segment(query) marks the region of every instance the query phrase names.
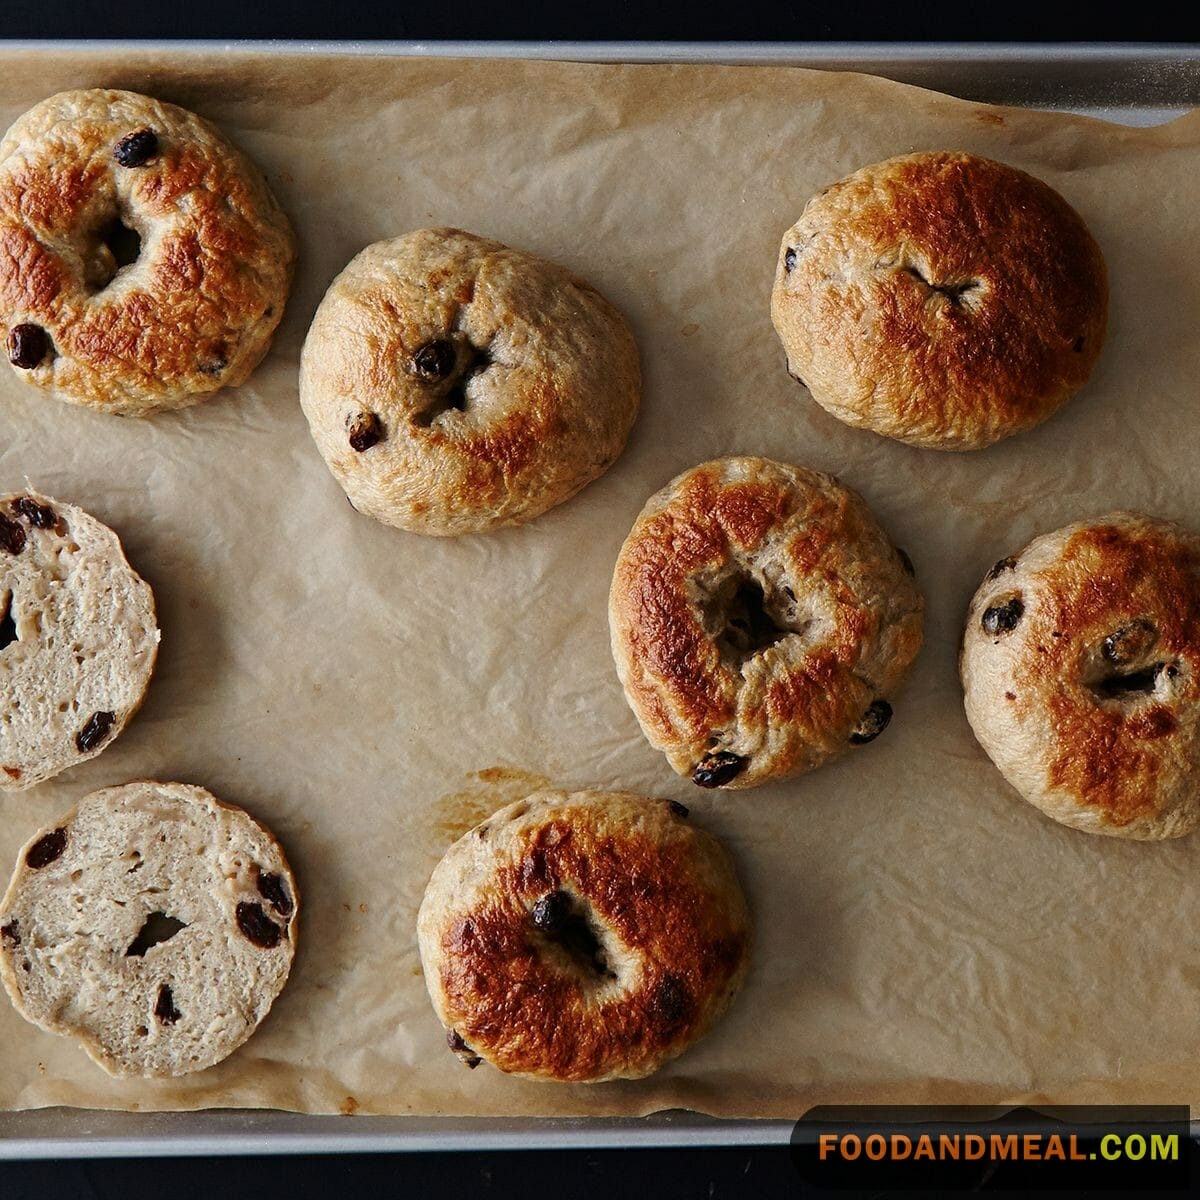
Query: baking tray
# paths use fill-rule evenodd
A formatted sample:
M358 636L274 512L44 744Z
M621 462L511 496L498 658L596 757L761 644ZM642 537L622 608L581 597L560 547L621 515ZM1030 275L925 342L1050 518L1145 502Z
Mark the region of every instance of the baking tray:
M1143 45L881 44L866 43L440 42L235 42L171 42L172 51L268 52L291 55L319 52L351 55L543 58L606 62L691 62L785 66L860 71L978 101L1070 111L1131 125L1154 125L1200 105L1200 47ZM326 1117L261 1110L132 1113L50 1108L0 1114L0 1159L455 1150L478 1150L634 1146L783 1144L791 1136L791 1122L721 1120L684 1112L667 1112L640 1119L456 1119L429 1117ZM3 42L4 50L119 51L141 43L92 41L78 42Z

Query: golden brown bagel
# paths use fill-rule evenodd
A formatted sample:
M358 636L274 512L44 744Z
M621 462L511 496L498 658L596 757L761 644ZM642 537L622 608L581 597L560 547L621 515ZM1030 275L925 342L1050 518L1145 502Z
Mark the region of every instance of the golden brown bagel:
M909 154L864 168L817 194L782 240L772 299L772 318L787 355L788 371L807 386L814 400L844 422L919 446L953 450L977 449L1044 421L1086 382L1102 346L1106 325L1108 282L1101 252L1078 214L1049 185L1012 167L964 153Z
M1061 823L1090 832L1146 840L1182 836L1200 824L1200 537L1177 525L1132 513L1116 513L1095 521L1077 523L1038 537L1016 556L1000 560L990 571L971 602L960 660L967 716L975 735L1002 774L1028 801Z
M185 110L133 92L97 89L59 93L18 118L0 144L0 310L9 361L18 378L67 400L107 412L136 415L193 404L221 388L242 383L264 355L284 310L293 268L294 246L291 228L256 167L207 122Z
M665 753L673 769L704 787L745 788L808 770L881 733L893 713L889 702L922 645L923 602L907 557L894 548L859 496L830 476L757 457L730 457L703 464L676 478L648 501L620 552L609 597L612 650L626 696L651 744Z
M434 870L417 918L420 950L427 987L451 1049L473 1068L483 1059L504 1071L540 1079L585 1082L646 1076L677 1055L715 1023L741 985L748 963L750 928L745 901L726 854L714 838L692 826L684 805L619 793L543 791L504 808L456 842Z
M621 452L640 403L640 372L637 349L624 318L596 290L561 267L457 229L430 229L366 247L332 283L313 320L301 358L300 400L317 447L356 509L386 524L429 535L458 535L527 522L569 498L608 469Z

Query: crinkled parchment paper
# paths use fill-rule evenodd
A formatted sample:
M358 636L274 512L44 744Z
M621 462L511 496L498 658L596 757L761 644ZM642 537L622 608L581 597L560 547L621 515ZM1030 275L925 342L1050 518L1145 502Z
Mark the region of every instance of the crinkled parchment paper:
M682 1105L713 1113L794 1117L817 1102L1200 1102L1200 943L1194 935L1200 836L1169 844L1127 844L1058 828L1011 792L973 741L962 711L954 652L967 600L987 567L1040 531L1126 505L1200 524L1200 265L1200 118L1138 131L1077 118L977 106L875 79L792 70L120 52L4 55L0 91L3 123L55 89L100 85L136 88L194 108L220 125L260 163L298 230L301 258L292 300L270 357L245 387L185 412L140 421L101 416L45 398L0 370L0 493L30 483L113 524L158 598L164 642L145 708L112 749L30 794L0 797L0 862L5 875L25 839L91 789L145 775L201 783L267 821L287 847L304 894L300 949L290 983L255 1037L221 1066L177 1082L113 1082L68 1041L35 1030L0 1002L0 1105L160 1109L223 1106L424 1114L629 1114ZM328 281L365 244L428 224L455 224L563 262L593 282L630 317L645 357L644 407L626 453L603 479L529 527L456 540L421 539L356 515L316 454L297 403L298 350ZM727 452L761 453L836 473L861 492L915 564L928 601L927 643L884 737L835 764L785 785L729 795L699 793L643 742L610 663L605 599L616 551L645 499L681 469ZM560 1087L464 1069L448 1051L425 995L414 934L416 908L432 866L459 832L544 777L565 786L633 789L682 800L732 848L757 920L756 960L744 992L717 1031L656 1077L632 1084ZM982 452L945 456L842 427L787 376L767 309L779 239L814 190L860 166L900 152L962 147L1022 166L1059 188L1093 228L1112 272L1110 341L1088 389L1047 425Z

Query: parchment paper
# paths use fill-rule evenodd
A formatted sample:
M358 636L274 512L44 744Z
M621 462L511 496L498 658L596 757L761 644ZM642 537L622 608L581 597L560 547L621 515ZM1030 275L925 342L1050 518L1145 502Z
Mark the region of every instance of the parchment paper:
M298 230L302 258L288 312L270 357L246 386L186 412L139 421L100 416L46 398L0 371L0 491L30 485L83 506L115 527L158 600L164 642L145 709L104 755L28 794L0 798L0 874L28 836L92 789L145 775L201 783L266 820L285 844L304 892L301 945L290 982L257 1035L221 1066L177 1082L112 1082L69 1041L36 1031L0 1002L0 1105L158 1109L258 1105L325 1113L628 1114L681 1105L717 1114L795 1117L817 1102L1200 1102L1200 946L1195 931L1200 836L1162 845L1127 844L1058 828L1011 792L972 739L962 709L954 652L968 597L989 565L1042 530L1125 505L1200 524L1199 337L1200 117L1154 130L1119 129L1085 119L977 106L867 77L771 69L114 52L2 56L0 115L5 124L47 93L74 86L130 86L191 107L217 122L260 163ZM385 528L353 512L313 448L295 396L299 345L332 276L365 244L428 224L455 224L563 262L593 282L631 318L645 359L644 407L626 453L603 479L529 527L457 540L424 539ZM927 642L886 734L867 749L786 785L730 795L701 794L643 742L610 663L605 599L616 551L645 499L681 469L728 452L761 453L836 473L859 490L914 561L928 601ZM635 1084L561 1087L464 1069L448 1051L423 990L413 925L429 871L459 832L540 780L677 797L732 848L757 921L755 962L745 990L717 1031L656 1077ZM1089 388L1046 426L982 452L954 455L917 450L839 425L788 378L767 309L778 241L813 191L859 166L899 153L939 147L980 151L1034 172L1062 191L1095 231L1112 273L1109 341Z

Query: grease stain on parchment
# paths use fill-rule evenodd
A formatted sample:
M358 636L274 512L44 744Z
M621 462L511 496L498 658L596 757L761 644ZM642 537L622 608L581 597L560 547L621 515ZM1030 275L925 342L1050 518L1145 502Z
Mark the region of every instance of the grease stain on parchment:
M536 791L553 786L548 777L513 766L497 765L470 773L466 778L477 782L462 789L443 795L430 809L433 828L447 844L453 842L501 808L522 799Z

